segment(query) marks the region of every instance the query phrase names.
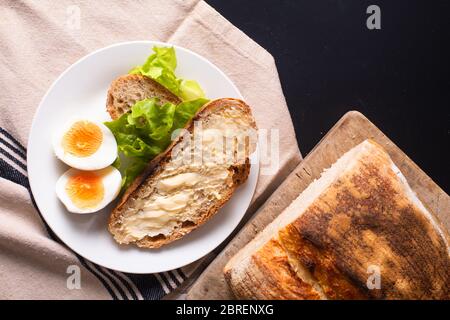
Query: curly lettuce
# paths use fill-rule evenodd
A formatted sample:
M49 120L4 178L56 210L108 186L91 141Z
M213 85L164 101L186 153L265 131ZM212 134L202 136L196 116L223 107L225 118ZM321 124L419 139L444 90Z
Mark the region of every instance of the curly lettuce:
M118 145L119 157L113 165L120 170L123 178L122 185L123 189L127 188L131 183L143 170L149 161L167 148L170 143L173 131L183 127L208 100L203 98L199 98L194 100L185 101L177 105L170 103L161 104L158 98L152 98L139 101L131 108L131 112L124 114L118 119L104 123L114 135Z
M175 70L177 66L177 60L174 48L172 47L155 47L153 49L153 54L148 57L145 63L132 69L129 73L134 74L140 74L148 77L156 81L183 100L192 100L205 97L203 90L197 82L193 80L186 80L179 78L175 75Z

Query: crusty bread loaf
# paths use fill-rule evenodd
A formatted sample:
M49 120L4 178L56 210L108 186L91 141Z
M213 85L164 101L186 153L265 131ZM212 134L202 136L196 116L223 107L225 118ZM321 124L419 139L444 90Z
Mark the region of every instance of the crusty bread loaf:
M307 188L270 224L228 262L224 269L225 277L236 298L253 299L450 299L450 267L448 235L413 192L402 174L384 150L374 142L366 140L346 153ZM377 288L375 278L379 270L381 287Z
M240 100L227 98L212 101L203 106L186 126L184 132L178 136L164 153L152 160L144 172L132 184L110 216L109 229L116 241L122 244L134 244L140 247L156 248L178 239L195 229L216 213L230 198L237 187L247 180L250 168L249 157L255 147L254 139L247 138L249 129L254 133L256 126L249 106ZM232 151L231 158L224 159L229 156L222 147L226 144ZM202 143L199 150L195 139L200 139Z
M157 82L145 76L134 74L127 74L114 80L111 85L107 95L107 110L113 120L118 118L121 115L129 111L136 102L142 100L155 97L159 98L162 103L170 102L176 105L182 101L179 98Z

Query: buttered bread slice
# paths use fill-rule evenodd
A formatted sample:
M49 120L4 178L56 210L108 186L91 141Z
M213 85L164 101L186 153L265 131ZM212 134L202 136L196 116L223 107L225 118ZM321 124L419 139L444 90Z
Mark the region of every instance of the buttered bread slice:
M133 183L125 193L119 204L112 212L109 223L109 229L118 243L125 244L134 244L140 247L156 248L180 238L205 222L219 210L230 198L237 187L247 180L250 169L249 155L256 149L256 125L249 106L240 100L228 98L212 100L199 110L164 153L151 161L146 169Z

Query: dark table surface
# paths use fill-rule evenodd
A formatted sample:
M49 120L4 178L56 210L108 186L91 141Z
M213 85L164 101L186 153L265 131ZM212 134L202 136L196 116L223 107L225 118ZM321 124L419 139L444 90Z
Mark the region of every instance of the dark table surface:
M370 119L436 182L449 194L450 188L449 164L450 132L450 45L450 1L368 1L345 0L338 1L260 0L208 0L207 2L225 17L271 53L275 58L283 89L294 124L300 149L304 157L343 114L352 109L360 111ZM381 30L369 30L365 24L369 16L366 12L367 6L377 4L381 10Z

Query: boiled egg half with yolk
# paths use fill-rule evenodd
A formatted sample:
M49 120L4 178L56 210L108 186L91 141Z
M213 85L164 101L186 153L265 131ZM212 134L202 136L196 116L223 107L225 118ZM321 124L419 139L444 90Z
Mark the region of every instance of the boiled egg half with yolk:
M96 121L80 119L73 119L64 126L53 136L53 143L54 151L57 157L69 166L82 170L96 170L104 168L113 163L117 157L117 144L114 136L110 130L102 123Z
M103 169L94 171L84 171L71 168L62 175L58 180L56 184L56 193L58 197L70 212L83 214L95 212L102 209L107 206L110 202L116 198L120 191L122 181L120 172L115 168L111 166Z

